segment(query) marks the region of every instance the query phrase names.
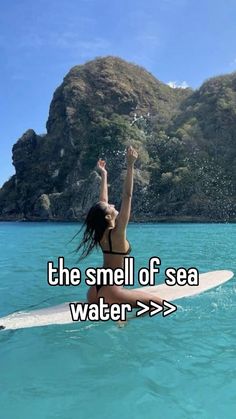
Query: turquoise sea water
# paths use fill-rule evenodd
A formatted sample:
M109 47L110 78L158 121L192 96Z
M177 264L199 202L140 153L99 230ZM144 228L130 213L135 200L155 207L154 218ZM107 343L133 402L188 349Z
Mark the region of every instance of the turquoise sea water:
M118 328L114 322L81 323L11 331L0 331L0 417L4 419L74 419L115 418L182 419L187 418L228 419L235 418L236 404L236 283L234 278L223 286L196 297L179 300L177 313L165 318L160 316L140 318L129 322L125 328ZM0 317L12 312L33 307L37 308L50 306L64 302L85 299L86 286L72 287L51 287L47 285L46 268L48 260L57 261L58 256L64 256L66 267L76 266L76 257L72 252L77 242L67 244L78 229L77 224L23 223L0 223ZM136 271L143 266L148 266L149 257L160 256L162 263L161 272L156 278L158 283L164 282L164 268L172 266L197 267L200 272L222 269L236 270L236 225L215 224L129 224L128 237L132 245L132 254L135 258ZM101 254L96 252L78 265L82 272L89 266L101 266Z

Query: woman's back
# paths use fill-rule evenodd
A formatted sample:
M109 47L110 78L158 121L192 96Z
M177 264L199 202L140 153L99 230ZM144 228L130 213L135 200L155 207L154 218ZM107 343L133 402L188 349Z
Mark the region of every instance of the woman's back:
M124 257L126 257L130 254L131 250L130 243L126 239L125 231L121 231L116 227L110 228L106 230L100 242L100 245L103 252L104 258L103 266L107 268L109 267L114 269L119 267L123 268L124 264Z

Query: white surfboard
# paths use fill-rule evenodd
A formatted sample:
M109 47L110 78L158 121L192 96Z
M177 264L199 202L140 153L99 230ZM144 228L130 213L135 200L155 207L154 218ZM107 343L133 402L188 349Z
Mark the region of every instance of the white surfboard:
M68 302L48 308L45 308L37 310L23 312L23 311L11 314L5 317L0 318L0 331L26 328L60 324L65 324L74 323L71 317L69 302ZM199 274L199 286L191 286L187 285L181 286L177 285L169 286L165 284L143 287L136 289L136 291L142 291L155 294L167 301L174 301L182 298L196 295L223 284L233 278L234 274L233 272L225 270L222 270Z

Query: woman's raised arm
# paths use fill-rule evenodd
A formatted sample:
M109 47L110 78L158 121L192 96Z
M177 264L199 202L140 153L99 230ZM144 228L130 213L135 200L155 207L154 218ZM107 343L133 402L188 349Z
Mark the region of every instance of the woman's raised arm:
M127 225L129 221L131 209L131 204L133 189L133 183L134 163L138 156L138 154L136 150L131 146L127 148L127 171L126 176L124 182L122 200L121 208L118 217L117 215L116 223L119 228L119 230L125 230Z
M100 190L99 201L102 201L108 203L108 195L107 176L107 171L105 167L106 166L106 162L100 158L97 163L97 168L98 170L101 175L101 183Z

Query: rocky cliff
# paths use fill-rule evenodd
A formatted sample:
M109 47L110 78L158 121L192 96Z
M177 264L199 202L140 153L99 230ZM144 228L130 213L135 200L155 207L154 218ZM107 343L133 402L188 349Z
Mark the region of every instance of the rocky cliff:
M110 187L109 192L110 200L119 206L125 169L124 149L127 144L131 144L138 148L140 158L136 165L132 216L134 220L160 219L173 217L224 220L235 219L235 162L236 148L235 143L236 125L235 121L236 103L236 74L213 79L207 82L196 92L189 89L173 89L157 80L143 68L114 57L106 57L97 59L71 69L55 92L50 106L46 135L37 135L31 128L13 145L13 162L16 174L0 189L0 217L3 221L7 219L52 220L81 220L93 202L98 199L100 178L95 169L97 158L104 157L107 161Z

